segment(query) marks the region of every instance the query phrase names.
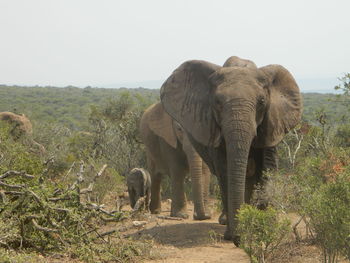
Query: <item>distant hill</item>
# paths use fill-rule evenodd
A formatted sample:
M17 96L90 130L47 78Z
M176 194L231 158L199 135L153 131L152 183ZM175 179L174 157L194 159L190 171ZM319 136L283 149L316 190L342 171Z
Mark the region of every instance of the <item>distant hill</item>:
M296 80L302 92L307 93L340 93L336 91L333 88L341 82L336 78L297 78Z
M88 87L84 88L70 87L63 88L51 87L28 87L0 85L0 111L12 111L26 114L31 120L42 123L43 122L59 123L74 130L80 130L85 128L87 123L91 105L101 106L111 99L118 99L123 93L128 93L137 100L134 100L144 108L153 103L159 100L159 87L154 89L146 88L136 88L132 89L124 88L96 88ZM348 108L341 103L330 87L329 92L334 94L326 94L318 92L303 92L304 104L303 120L310 122L315 123L317 112L324 111L329 119L336 124L341 119L343 115L348 115ZM140 82L134 84L130 84L130 88L136 85L144 85L150 87L157 85L158 81L151 81L145 84ZM306 90L302 81L298 81L302 90ZM328 90L323 91L328 92Z
M307 93L337 93L333 88L340 83L336 78L296 78L297 82L302 92ZM101 85L101 87L108 88L122 88L120 87L129 88L137 88L141 87L149 89L159 89L165 80L147 80L149 81L129 82L116 83Z
M164 80L147 80L149 81L130 82L126 82L116 83L101 85L101 87L108 88L140 88L140 87L148 89L160 89L161 85L163 84Z

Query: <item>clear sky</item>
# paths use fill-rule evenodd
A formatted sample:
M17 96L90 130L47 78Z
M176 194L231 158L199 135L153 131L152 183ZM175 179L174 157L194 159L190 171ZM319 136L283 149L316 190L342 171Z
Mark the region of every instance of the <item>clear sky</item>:
M137 0L0 0L0 84L70 86L102 86L106 84L152 80L163 80L182 62L192 59L202 59L221 65L228 56L235 55L253 60L258 66L270 64L281 64L291 71L296 78L337 78L350 71L350 0L249 0L241 1L229 0L225 1L219 0Z

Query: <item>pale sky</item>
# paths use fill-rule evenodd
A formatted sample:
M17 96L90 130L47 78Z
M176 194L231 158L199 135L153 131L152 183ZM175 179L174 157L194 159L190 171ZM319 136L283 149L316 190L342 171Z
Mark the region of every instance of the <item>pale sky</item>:
M228 56L235 55L252 60L259 66L270 64L282 64L298 79L307 78L337 78L350 71L350 0L247 0L243 1L203 0L122 0L0 0L0 84L68 86L102 86L106 84L166 79L172 71L184 61L192 59L201 59L222 65Z

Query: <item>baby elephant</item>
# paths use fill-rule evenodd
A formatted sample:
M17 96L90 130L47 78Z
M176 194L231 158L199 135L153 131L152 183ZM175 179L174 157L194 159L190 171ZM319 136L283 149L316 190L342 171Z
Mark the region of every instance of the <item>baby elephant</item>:
M151 178L149 172L144 169L140 168L135 168L131 170L127 176L127 185L129 194L130 204L133 209L135 208L135 205L138 200L142 197L144 197L144 206L146 211L149 211L149 207L151 194Z

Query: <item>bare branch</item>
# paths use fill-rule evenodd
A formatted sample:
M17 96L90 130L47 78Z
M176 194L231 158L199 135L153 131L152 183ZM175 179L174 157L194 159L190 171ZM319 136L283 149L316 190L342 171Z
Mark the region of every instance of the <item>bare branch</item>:
M49 233L49 232L53 232L57 233L58 231L59 230L45 227L39 225L33 217L31 221L32 222L35 228L41 231Z
M27 174L26 173L22 171L22 172L11 170L8 171L2 175L0 176L0 180L10 177L16 176L20 176L25 178L28 179L34 179L35 177L35 176Z
M84 170L84 162L82 159L80 162L80 169L78 173L77 174L77 179L72 185L69 189L72 190L76 189L76 187L84 181L84 176L83 178ZM80 189L78 190L79 192L80 194Z
M25 186L21 185L15 185L7 184L1 181L0 182L0 186L1 186L14 189L21 189Z
M32 191L31 190L27 190L28 194L29 192L39 204L42 208L44 205L42 201L38 195Z
M304 218L304 216L301 216L298 220L293 226L293 228L292 226L293 232L297 241L300 241L301 239L301 238L298 232L297 231L297 227Z
M167 220L171 220L182 221L185 219L178 217L172 217L168 216L158 215L157 218Z
M96 181L103 173L107 167L107 164L104 164L100 171L95 175L92 181L87 188L83 189L81 189L80 194L84 194L92 192L93 190L94 185Z
M103 237L114 233L118 230L112 230L105 232L100 234L99 232L99 235L98 233L99 237Z
M4 191L5 194L14 195L24 195L25 193L24 192L12 191Z
M286 145L288 152L288 157L290 162L292 163L292 159L290 147L286 141L285 140L281 141Z
M59 212L63 212L67 213L71 212L71 210L64 208L51 208L50 206L51 209Z
M4 191L0 191L0 195L3 203L7 203L7 200L6 195Z
M70 167L67 173L62 177L60 181L64 181L68 176L71 172L74 167L76 162L74 161Z
M71 200L71 197L69 196L65 196L63 197L49 198L48 197L48 201L54 202L61 201Z
M143 209L145 204L145 197L142 197L138 199L134 207L133 212L135 212Z

